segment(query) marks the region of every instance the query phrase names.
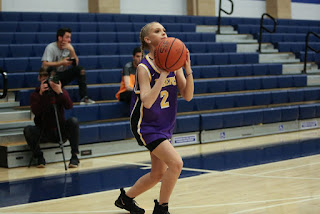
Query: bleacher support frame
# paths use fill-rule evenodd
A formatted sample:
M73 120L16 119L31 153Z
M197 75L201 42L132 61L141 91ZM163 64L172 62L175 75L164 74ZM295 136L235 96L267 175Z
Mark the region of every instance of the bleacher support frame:
M265 13L261 16L260 23L260 28L259 33L260 31L259 38L259 45L258 52L261 53L261 48L262 38L263 30L264 30L270 33L275 33L276 31L277 22L270 14L266 13ZM264 27L263 23L265 15L266 16L268 16L273 21L274 25L273 24L273 29L272 31L268 29L265 27Z
M308 50L309 49L317 53L320 53L320 50L316 50L309 45L309 41L310 37L311 34L315 36L320 39L320 36L314 32L308 32L306 36L305 50L304 63L304 68L302 73L304 73L305 75L306 71L306 66L307 62Z
M220 34L221 17L221 11L222 11L227 14L230 15L233 13L234 5L233 1L231 0L229 0L231 4L231 10L232 11L228 12L221 8L222 4L221 6L221 1L223 0L219 0L219 10L218 25L218 29L216 33L219 34Z

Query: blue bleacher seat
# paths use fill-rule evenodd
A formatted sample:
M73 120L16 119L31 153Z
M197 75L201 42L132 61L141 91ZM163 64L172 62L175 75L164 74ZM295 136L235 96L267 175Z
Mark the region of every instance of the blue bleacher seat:
M106 123L102 124L99 126L100 134L100 140L104 142L119 140L125 139L127 131L126 131L128 127L129 121L124 121L126 122L120 122Z
M229 128L238 127L242 126L244 117L244 115L242 111L235 111L231 112L225 112L223 115L223 128Z
M92 124L88 125L80 125L80 130L79 135L80 133L79 139L79 143L80 145L83 144L93 143L101 141L100 137L100 133L99 128L101 125L102 124Z
M30 96L33 91L34 90L20 90L17 95L16 97L16 101L20 101L20 106L25 106L30 105Z
M112 83L120 83L121 79L121 70L123 69L111 69L109 70L100 70L98 79L99 78L98 82L101 83L107 83L105 82Z
M0 45L0 57L4 58L5 57L10 57L11 55L11 53L8 45Z
M42 32L57 32L57 30L61 27L61 23L59 22L43 22L39 24L39 31Z
M113 14L113 21L116 22L129 22L129 16L131 15L123 14Z
M183 32L181 28L181 25L180 24L176 24L164 23L163 25L165 29L169 32Z
M243 121L243 126L257 125L262 123L263 121L263 109L254 109L250 110L244 110L243 113L244 114Z
M41 29L39 29L40 25L40 22L19 22L18 29L19 32L37 32Z
M77 117L80 122L82 122L98 120L100 119L99 116L99 105L93 105L85 106L81 105L77 105L73 107L72 116Z
M281 88L285 88L294 87L293 80L292 76L290 75L286 76L280 76L276 79L278 79L278 87Z
M138 42L136 41L140 38L138 36L136 39L137 34L132 32L121 32L117 33L117 42L121 43L124 42Z
M129 17L129 22L135 23L140 22L144 23L145 21L145 15L135 14L131 15Z
M24 87L33 87L31 88L39 86L40 82L38 80L38 72L26 72L28 73L24 73L24 81L25 79Z
M130 113L129 107L126 103L122 102L117 102L115 103L105 103L99 104L100 108L99 107L100 118L98 119L102 120L107 119L121 118L128 117Z
M281 75L282 73L282 64L269 64L268 67L269 72L267 73L270 75Z
M59 21L59 18L58 13L41 13L41 20L45 22L55 22Z
M119 54L122 55L128 55L132 54L132 50L133 52L134 48L139 47L139 44L137 43L124 43L122 44L118 44Z
M22 18L21 15L23 13L19 12L1 12L0 15L0 20L3 21L21 21Z
M212 60L213 56L211 53L205 54L207 53L199 53L197 54L191 54L190 56L194 57L195 62L193 63L196 63L198 65L210 65L212 64Z
M179 98L178 100L177 111L180 112L190 112L194 110L195 102L195 100L193 99L190 101L189 102L183 99L184 98Z
M244 54L245 60L244 64L245 63L258 63L259 61L259 55L256 53L246 53L248 54Z
M98 38L96 33L94 32L87 32L83 33L79 33L78 35L78 39L80 43L96 43L98 42Z
M216 109L218 109L233 108L235 105L235 96L232 94L227 94L223 95L217 95L215 99L215 103Z
M222 77L235 77L236 75L236 67L234 66L226 66L222 65L224 66L219 66L219 76Z
M288 95L287 91L272 91L271 94L272 103L274 104L287 103L288 101Z
M320 93L319 95L320 89L318 88L305 88L304 91L304 101L308 101L317 100L320 98Z
M195 79L196 79L195 75L199 75L198 79L199 78L211 78L218 77L219 75L219 67L217 66L203 66L199 67L194 67L192 68L194 72L193 74ZM198 69L199 69L199 71L195 70Z
M145 15L145 22L147 23L157 21L155 22L160 22L161 20L161 15Z
M74 45L75 50L76 50L78 55L83 55L81 56L90 55L98 55L98 50L97 46L99 45L95 44L85 43L82 43Z
M102 87L100 87L100 99L103 100L116 100L115 95L118 91L120 89L120 85L118 84L116 85L110 85Z
M281 122L281 109L277 108L266 108L268 109L264 109L263 114L263 124L273 123L280 122Z
M97 47L98 55L119 55L119 44L115 43L100 43Z
M229 79L226 84L226 87L227 91L240 91L245 90L245 80L241 78L239 79L240 78L236 78L234 79Z
M260 89L268 89L277 88L278 86L278 78L274 76L269 76L267 77L262 77L261 80L261 86L262 88Z
M100 14L96 14L96 18L98 22L112 22L113 20L113 14L102 13Z
M120 56L118 55L113 55L109 56L99 56L97 57L98 61L98 67L95 68L109 69L118 68L120 67Z
M296 87L303 87L307 86L307 76L305 75L296 75L292 76L293 78L293 86Z
M252 67L254 66L246 65L236 65L235 67L236 75L239 76L250 76L255 74L252 74Z
M289 90L288 93L288 102L300 102L304 101L304 90L302 89L299 89L295 90Z
M190 23L190 21L189 16L181 16L177 15L175 18L176 19L176 23Z
M244 79L245 87L246 90L257 90L261 89L262 85L261 87L261 79L258 77L249 77Z
M212 64L221 65L227 65L228 63L228 55L230 54L226 53L221 53L217 54L214 54L213 57Z
M235 96L235 100L234 98L235 103L235 107L240 107L253 106L254 100L254 98L253 93L243 93L243 94Z
M18 22L3 22L1 23L0 21L0 32L14 32L18 31Z
M34 55L33 53L33 49L32 45L28 44L22 44L20 45L9 45L10 50L12 58L13 57L30 57Z
M227 87L225 79L219 79L215 80L205 81L207 82L206 89L206 93L210 93L225 92L227 89Z
M80 56L78 57L79 59L79 65L80 65L86 69L88 70L89 69L95 69L99 68L98 60L97 56Z
M271 92L263 92L259 93L254 93L253 96L254 101L254 105L269 105L271 102Z
M133 24L129 22L127 23L115 23L115 31L118 32L132 32L133 30Z
M18 73L12 74L14 73L8 73L8 87L9 89L16 88L23 88L25 83L24 78L24 73Z
M195 102L195 107L197 111L210 110L215 109L215 97L213 96L199 96L201 97L196 97L194 98Z
M287 106L279 108L281 109L281 114L282 120L283 122L288 121L294 121L298 119L299 117L299 107L297 106Z
M38 72L40 69L42 65L41 58L42 57L29 57L29 66L28 70L29 69L28 71L34 71Z
M200 129L200 115L185 115L183 116L177 116L176 122L174 130L174 133L182 133L199 131Z
M56 41L56 33L52 32L50 33L37 33L36 36L36 40L35 38L36 42L34 43L44 44L48 44L52 42ZM78 41L76 40L75 39L76 36L73 32L72 37L72 42L74 43Z
M80 23L79 27L79 31L82 32L96 32L99 30L97 29L101 30L98 28L98 24L97 23L83 22L85 23ZM99 26L100 27L101 24L99 24Z
M24 12L22 13L21 14L21 20L25 22L28 21L36 22L41 21L41 13L37 12Z
M34 56L42 57L42 56L47 45L48 44L34 44L32 45L33 49Z
M162 15L160 19L160 22L163 23L177 23L176 20L175 16L176 17L177 16L171 15Z
M260 64L256 65L252 67L254 75L267 75L268 73L268 65L266 64Z
M210 130L219 129L223 128L223 114L225 113L210 113L206 114L201 114L201 118L200 123L201 130Z
M4 58L4 67L6 71L11 72L23 72L27 71L29 63L29 59L26 57L23 57L19 58Z
M316 114L316 108L314 104L308 104L304 105L300 105L299 108L299 118L300 120L307 119L315 118Z
M235 53L229 53L228 57L229 59L229 64L241 64L245 63L245 56L241 54Z
M100 95L101 89L100 91L101 87L100 86L96 86L95 85L87 87L87 93L90 94L90 98L94 100L101 100L101 95L100 97L101 93Z
M36 42L36 37L37 33L36 35L33 31L33 33L15 33L14 36L14 40L16 44L31 44Z
M117 31L115 29L115 23L110 23L100 22L102 23L97 23L97 30L100 32L113 32Z
M78 13L60 13L58 14L59 18L59 21L64 22L78 22Z
M97 21L96 18L96 14L94 13L79 13L78 16L78 21L81 22L90 22L92 23Z

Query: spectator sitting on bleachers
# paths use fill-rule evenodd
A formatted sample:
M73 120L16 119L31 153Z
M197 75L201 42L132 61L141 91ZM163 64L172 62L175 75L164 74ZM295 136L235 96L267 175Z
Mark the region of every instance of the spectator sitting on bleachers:
M34 120L35 126L28 126L24 128L24 136L33 154L33 157L37 158L37 168L43 168L46 163L39 145L40 143L53 142L60 142L55 113L53 104L53 100L57 107L57 112L63 141L69 139L71 147L71 152L72 156L69 164L69 168L75 168L78 166L79 162L77 155L79 152L78 148L79 140L79 123L77 119L73 117L65 121L64 109L71 109L73 105L68 93L64 88L63 90L60 80L58 84L48 79L49 75L48 71L44 68L41 68L38 78L41 83L40 87L35 89L30 98L31 102L31 110L35 116ZM52 70L55 71L55 67L48 67Z
M137 67L141 60L142 56L141 48L140 47L136 47L133 51L132 58L133 58L132 62L129 62L124 65L122 72L122 78L119 91L115 94L116 98L120 101L123 101L129 104L130 104L131 100L131 97L133 89L135 82L135 76Z
M71 44L71 29L67 28L61 28L57 31L56 38L56 42L53 42L48 45L47 46L42 57L42 66L45 67L53 66L57 68L57 74L58 78L61 82L62 86L63 87L71 82L76 78L77 78L79 86L80 104L91 104L96 103L87 96L87 90L86 77L84 68L78 65L79 61L76 53L74 48ZM68 66L72 66L71 68Z

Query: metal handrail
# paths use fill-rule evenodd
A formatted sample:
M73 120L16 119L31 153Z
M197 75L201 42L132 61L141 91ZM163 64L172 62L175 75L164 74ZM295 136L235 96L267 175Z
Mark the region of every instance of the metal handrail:
M308 49L309 49L317 53L320 53L320 50L316 50L310 46L309 45L309 38L311 34L312 34L318 38L320 39L320 36L317 34L313 32L308 32L306 36L305 54L304 59L304 68L303 72L305 75L306 71L306 65L307 61Z
M221 6L221 1L223 0L219 0L219 12L218 23L218 27L217 34L220 34L221 16L221 11L222 11L227 14L230 15L233 13L234 5L233 1L231 0L228 1L231 3L231 10L232 11L228 12L221 8L222 4Z
M7 73L0 68L0 72L3 77L3 92L1 96L0 95L0 99L5 98L7 95L8 88L7 87Z
M260 28L259 43L259 47L258 52L262 53L261 52L261 48L262 38L263 30L265 30L270 33L274 33L276 30L277 22L272 16L267 13L265 13L261 16L260 23ZM274 24L273 26L273 30L271 31L265 27L263 25L263 21L265 16L267 16L272 19Z

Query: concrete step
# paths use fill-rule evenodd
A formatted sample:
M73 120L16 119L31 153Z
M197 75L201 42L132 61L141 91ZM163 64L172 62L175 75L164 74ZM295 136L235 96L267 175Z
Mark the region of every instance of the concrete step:
M303 63L299 62L301 63L284 64L283 65L283 74L301 74L304 68L304 63ZM320 72L318 68L318 65L314 63L307 63L307 74L318 74Z
M257 43L257 40L253 38L253 36L249 34L240 34L234 35L222 34L218 34L220 35L216 35L216 42L228 42L239 43L246 44L253 43Z
M259 48L259 44L257 43L255 44L237 44L237 52L242 53L244 53L257 52ZM262 53L274 53L279 52L277 48L276 50L273 45L274 44L268 43L262 43L261 45Z
M300 60L298 59L296 59L295 55L292 53L265 53L263 54L259 54L259 62L262 63L291 63L300 62Z
M25 140L23 133L23 128L21 128L17 129L1 130L0 131L0 145L8 144L9 143L20 142L24 142Z
M307 76L307 85L310 86L320 86L320 76L319 74L315 74L311 75L311 74Z
M1 112L0 113L0 120L1 122L5 121L22 120L26 120L31 119L31 115L30 110L10 110L9 108L9 110Z
M214 32L216 33L218 29L218 26L214 25L197 25L196 28L196 32ZM220 26L220 33L225 34L238 34L238 32L234 30L233 26Z
M20 106L20 103L19 102L1 101L0 104L0 112L3 111L15 108L16 107Z
M4 122L0 122L0 130L6 130L19 128L23 128L29 125L34 125L34 124L33 120L29 119L29 120L10 121Z

